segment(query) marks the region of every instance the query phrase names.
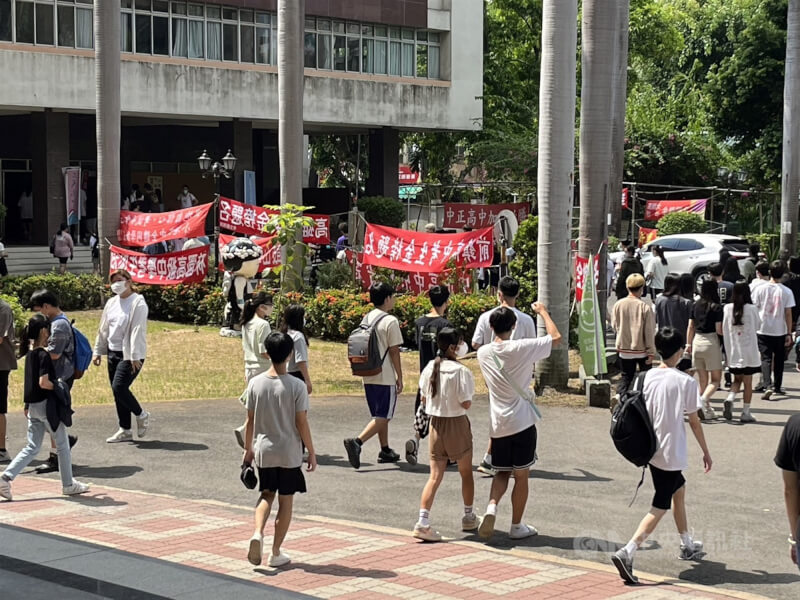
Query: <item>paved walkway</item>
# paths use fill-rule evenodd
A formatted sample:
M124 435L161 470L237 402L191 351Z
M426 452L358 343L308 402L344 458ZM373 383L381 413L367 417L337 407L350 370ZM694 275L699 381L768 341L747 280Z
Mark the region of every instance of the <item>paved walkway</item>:
M625 587L612 568L583 561L571 561L528 552L494 550L472 541L434 544L422 544L399 531L320 518L296 518L284 547L294 560L287 568L252 567L246 560L247 542L253 530L250 510L211 501L189 500L97 486L87 495L68 499L57 496L58 484L54 481L23 475L14 482L14 502L0 503L0 524L83 542L294 592L306 597L368 600L382 598L424 598L430 600L496 598L622 599L757 598L749 594L667 582L664 578L643 576L643 587ZM0 543L0 556L13 556L14 548Z

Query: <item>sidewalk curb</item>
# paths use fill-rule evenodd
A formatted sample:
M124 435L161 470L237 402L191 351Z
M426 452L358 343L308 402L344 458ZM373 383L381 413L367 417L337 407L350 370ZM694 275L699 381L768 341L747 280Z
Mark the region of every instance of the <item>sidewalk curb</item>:
M502 549L466 540L443 538L444 542L473 549L477 547L485 551L502 555L509 555L519 558L537 560L574 568L617 575L617 570L612 565L580 559L571 559L542 553L532 550ZM689 590L720 595L739 600L770 600L768 597L741 591L687 582L671 577L637 571L637 576L656 584L669 584ZM409 537L411 532L397 528L379 525L361 523L348 520L314 515L295 515L295 519L340 526L389 535ZM254 508L245 506L227 503L211 499L194 499L180 498L173 495L120 488L104 485L104 489L191 502L250 513ZM637 586L643 590L653 586L651 585Z

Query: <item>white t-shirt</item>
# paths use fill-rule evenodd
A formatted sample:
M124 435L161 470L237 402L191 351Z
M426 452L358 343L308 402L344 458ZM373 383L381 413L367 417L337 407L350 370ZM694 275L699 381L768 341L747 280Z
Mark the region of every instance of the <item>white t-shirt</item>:
M535 324L533 318L515 307L513 309L517 319L514 330L512 332L511 339L514 340L533 338L537 336ZM492 313L500 307L499 306L480 314L472 340L472 344L486 345L490 343L494 340L494 335L490 325L490 318Z
M760 320L757 308L752 304L745 304L743 308L742 325L734 325L734 305L730 303L723 306L723 325L724 343L727 356L727 365L734 368L759 367L761 363L760 353L758 347L757 331L760 325Z
M535 424L539 419L529 401L520 396L506 378L506 376L515 382L517 388L523 391L529 390L533 375L533 363L551 355L552 337L547 335L540 338L495 342L482 346L477 353L480 368L489 390L490 418L490 437L494 438L507 437L525 430ZM492 356L494 353L503 366L504 376L498 369Z
M761 321L761 325L758 330L758 334L770 336L782 336L788 334L785 315L785 310L795 306L794 296L788 288L782 284L769 282L757 287L752 294L752 301L758 310Z
M462 402L471 401L474 394L474 380L472 374L468 368L454 360L442 360L440 364L439 389L434 398L431 382L435 360L431 360L421 372L419 383L421 394L425 399L425 410L428 415L440 417L455 417L467 414L467 410L461 406Z
M288 334L292 339L294 343L294 349L290 356L289 362L287 366L287 372L291 373L300 371L298 364L302 362L308 363L308 347L303 333L290 329L289 328Z
M108 344L108 349L117 352L122 352L124 344L125 336L128 330L128 326L133 300L136 295L132 294L125 298L118 297L119 303L110 303L107 316L109 325Z
M179 194L178 199L180 201L182 209L191 208L197 201L196 197L190 192L185 195L183 193Z
M646 372L643 388L646 404L658 442L658 449L650 462L653 466L666 471L680 471L688 468L687 438L684 422L684 415L696 412L702 407L699 385L694 378L674 368L655 368Z
M767 283L769 281L767 280L761 279L756 276L756 277L750 284L751 296L752 298L752 293L759 287Z
M395 386L397 383L397 379L391 359L388 354L387 349L394 346L401 346L403 342L403 338L398 319L392 315L388 315L381 320L377 326L378 347L380 354L384 359L381 372L377 375L362 378L365 384ZM367 325L372 323L385 312L375 308L367 316Z
M33 218L33 199L32 194L24 193L20 197L18 204L20 211L20 218L25 220L29 220Z
M266 352L265 342L271 331L270 323L256 315L249 321L242 326L242 344L246 369L259 369L262 373L270 368L271 360L260 355Z
M651 274L652 277L649 283L649 287L656 289L664 289L664 282L665 278L669 273L669 266L662 263L660 258L654 256L649 261L645 270L646 275Z

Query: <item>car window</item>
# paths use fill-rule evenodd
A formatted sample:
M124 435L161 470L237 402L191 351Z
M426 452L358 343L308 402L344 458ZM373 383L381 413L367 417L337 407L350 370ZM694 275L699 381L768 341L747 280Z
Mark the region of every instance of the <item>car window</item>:
M690 251L699 250L704 248L703 244L696 240L687 238L678 240L678 250L685 251Z
M721 244L723 249L730 251L743 252L748 252L748 241L741 239L727 239L723 240Z
M658 241L657 245L661 246L665 251L674 251L679 249L678 245L682 240L679 238L672 238ZM648 250L652 250L652 244L648 249Z

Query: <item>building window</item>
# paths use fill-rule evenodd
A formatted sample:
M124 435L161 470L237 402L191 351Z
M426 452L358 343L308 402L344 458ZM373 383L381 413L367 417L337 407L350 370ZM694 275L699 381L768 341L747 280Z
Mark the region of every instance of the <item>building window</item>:
M13 38L12 33L12 5L11 0L0 0L0 41L12 41Z
M34 4L31 2L22 2L18 0L16 4L16 41L19 43L29 43L33 44L35 40L34 13Z

